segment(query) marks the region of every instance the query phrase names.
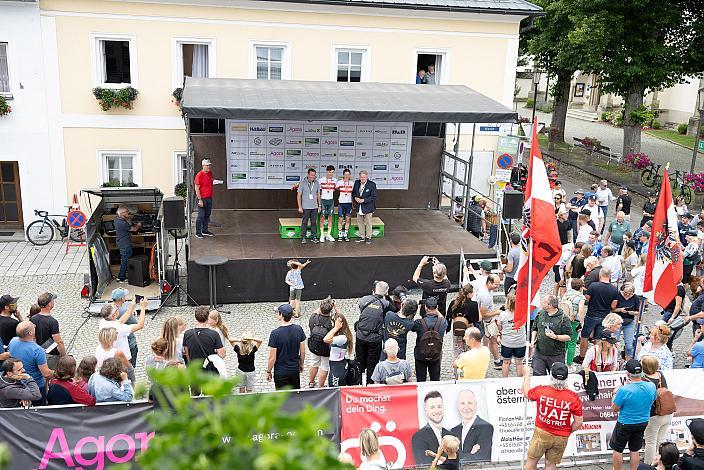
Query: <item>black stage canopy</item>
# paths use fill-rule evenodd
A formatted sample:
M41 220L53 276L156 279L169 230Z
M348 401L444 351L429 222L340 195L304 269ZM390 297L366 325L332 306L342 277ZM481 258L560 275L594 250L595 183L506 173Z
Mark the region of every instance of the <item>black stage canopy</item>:
M181 104L182 110L189 118L297 120L372 121L475 123L516 122L517 113L494 100L468 87L461 85L430 85L309 81L196 78L186 77Z

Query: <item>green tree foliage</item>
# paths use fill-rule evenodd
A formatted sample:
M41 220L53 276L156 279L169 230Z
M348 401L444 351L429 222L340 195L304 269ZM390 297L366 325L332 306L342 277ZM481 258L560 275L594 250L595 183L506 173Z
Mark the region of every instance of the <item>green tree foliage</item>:
M696 0L564 0L570 4L575 28L569 35L570 42L578 45L581 52L581 70L598 74L601 93L612 92L623 96L626 102L624 125L624 154L640 152L641 126L637 118L641 115L637 111L642 105L646 91L665 88L684 81L686 76L700 74L704 67L704 2Z
M522 34L521 39L521 49L522 53L532 57L537 68L548 73L549 77L557 77L550 90L555 100L551 126L558 129L556 141L564 142L564 133L570 86L570 82L575 71L581 68L581 52L577 46L570 37L570 33L575 27L572 16L572 0L537 0L532 2L544 8L545 16L535 19L533 27Z
M152 382L157 384L153 391L161 407L148 418L155 430L155 437L150 440L148 450L138 458L137 465L144 470L175 468L194 470L239 469L273 470L348 469L353 468L338 462L335 446L318 431L328 427L327 412L307 406L298 413L284 413L280 411L288 393L232 395L231 391L236 384L236 379L223 380L211 374L206 374L197 365L184 369L170 368L150 371ZM188 392L188 384L195 385L212 398L192 399ZM267 433L281 433L275 438L268 438Z

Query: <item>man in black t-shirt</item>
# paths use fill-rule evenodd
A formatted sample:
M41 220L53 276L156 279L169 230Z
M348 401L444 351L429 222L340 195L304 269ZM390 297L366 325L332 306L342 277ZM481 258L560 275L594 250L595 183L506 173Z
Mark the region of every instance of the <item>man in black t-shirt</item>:
M421 278L420 275L423 267L431 262L431 258L425 255L420 261L413 275L413 280L422 289L422 299L426 299L429 297L436 297L438 304L438 310L444 318L446 315L447 307L446 303L447 293L452 285L447 277L447 270L445 265L433 257L432 262L433 279L431 280ZM421 305L420 316L424 317L426 313L424 305Z
M9 345L11 339L16 336L16 330L17 326L22 319L22 317L17 307L17 302L20 297L14 297L10 295L3 295L0 299L0 338L5 346ZM1 355L4 351L0 351Z
M215 354L221 358L225 357L226 352L218 333L207 325L209 310L207 306L199 306L195 308L196 326L192 329L188 330L184 333L183 344L183 349L186 362L197 360L201 361L205 363L208 357ZM208 364L205 370L209 372L218 373L217 367L208 359Z
M644 204L643 209L643 216L639 226L642 227L648 222L653 220L657 201L659 195L655 192L650 192L648 195L648 201Z
M611 282L611 269L602 267L599 273L599 281L590 283L585 295L588 309L584 319L584 323L581 334L580 351L580 358L583 358L588 346L588 341L592 332L594 338L600 338L604 328L602 324L603 319L616 307L618 293L618 289Z
M32 317L31 321L35 326L36 343L47 351L47 364L50 369L55 369L60 356L65 356L66 354L64 343L60 333L59 322L52 316L51 312L55 305L56 294L47 292L40 295L37 300L37 305L41 308L40 312ZM56 346L51 345L49 340L53 340Z
M300 375L303 371L305 356L305 348L306 336L303 330L299 325L292 323L293 309L289 304L282 304L276 309L280 326L271 332L268 343L269 351L267 370L267 381L274 380L275 388L279 390L285 388L300 389Z
M630 221L630 215L632 199L630 195L628 195L628 188L624 186L621 186L619 195L616 200L616 212L621 211L625 214L625 220Z

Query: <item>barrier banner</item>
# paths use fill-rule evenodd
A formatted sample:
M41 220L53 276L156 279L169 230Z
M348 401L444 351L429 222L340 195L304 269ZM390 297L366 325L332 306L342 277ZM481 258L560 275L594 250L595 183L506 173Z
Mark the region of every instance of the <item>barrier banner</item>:
M71 468L102 469L112 465L129 462L140 452L146 449L149 441L155 435L146 421L144 413L152 409L152 405L148 403L104 405L93 407L38 407L27 410L21 409L3 410L0 414L0 426L3 430L1 440L10 447L11 469L60 469Z
M340 388L325 388L321 389L301 390L289 393L288 397L281 409L281 412L293 414L301 410L305 405L309 405L315 408L323 408L328 410L329 430L318 430L318 435L323 436L336 443L340 441ZM285 430L278 430L279 433L286 432L290 432Z

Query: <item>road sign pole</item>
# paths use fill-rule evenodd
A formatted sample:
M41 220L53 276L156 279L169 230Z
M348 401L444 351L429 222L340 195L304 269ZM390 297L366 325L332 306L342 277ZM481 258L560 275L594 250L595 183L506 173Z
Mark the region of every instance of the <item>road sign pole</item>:
M690 173L694 173L694 170L698 151L704 149L704 140L700 140L699 137L701 132L702 122L704 119L704 103L700 103L700 107L703 109L700 109L699 118L697 122L697 126L695 134L695 144L693 147L693 152L690 170Z

